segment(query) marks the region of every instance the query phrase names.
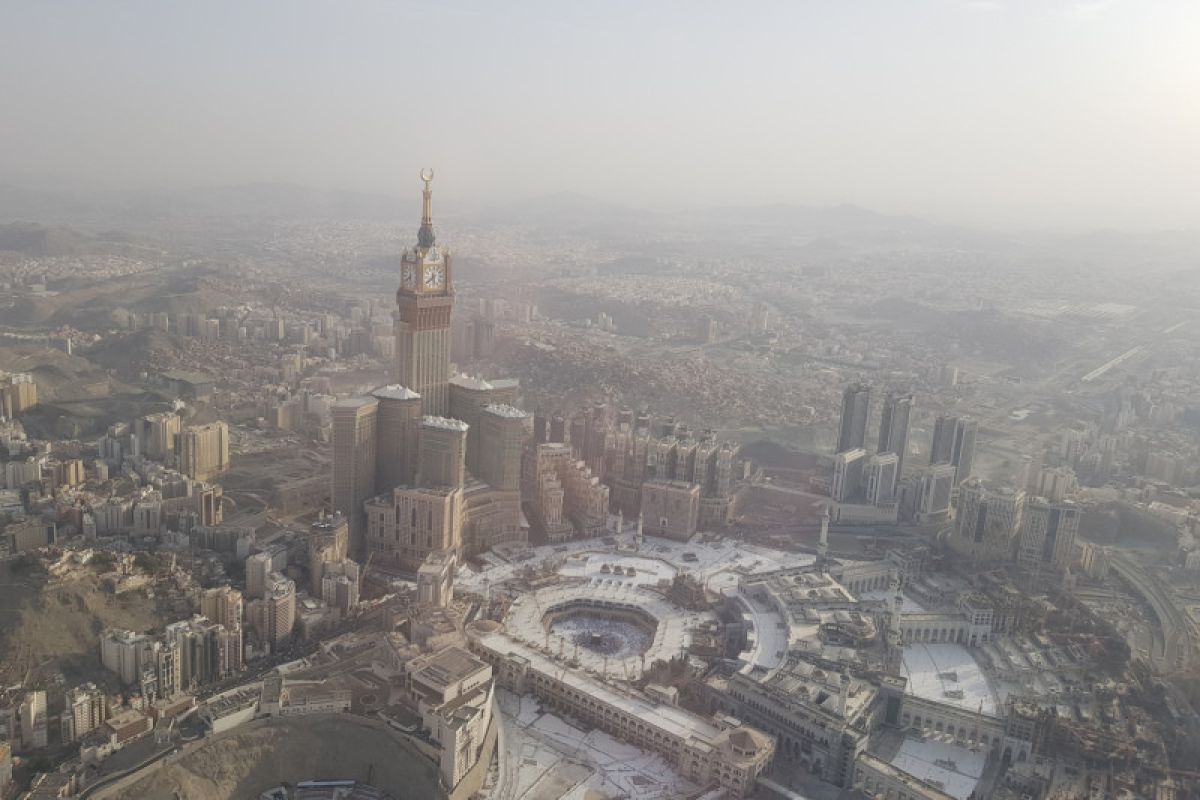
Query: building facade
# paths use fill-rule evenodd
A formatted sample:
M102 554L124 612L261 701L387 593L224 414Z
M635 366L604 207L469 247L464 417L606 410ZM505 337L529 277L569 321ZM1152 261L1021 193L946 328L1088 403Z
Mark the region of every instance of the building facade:
M420 173L424 184L422 218L416 245L404 252L401 261L401 282L397 294L397 314L395 326L397 383L421 395L425 414L444 416L449 413L449 368L451 357L451 312L455 303L450 252L437 246L432 220L432 197L430 185L434 173L430 170Z
M353 556L362 552L365 524L363 503L375 494L376 484L378 412L379 401L374 398L354 398L335 403L332 407L332 476L331 499L334 513L340 512L347 518L349 529L349 551Z

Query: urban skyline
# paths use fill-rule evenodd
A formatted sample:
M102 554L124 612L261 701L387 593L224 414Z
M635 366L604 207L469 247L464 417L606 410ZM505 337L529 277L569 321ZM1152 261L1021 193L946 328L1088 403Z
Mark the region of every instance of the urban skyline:
M1123 800L1200 798L1200 632L1200 229L1196 225L1193 43L1200 15L1185 2L922 0L907 6L517 5L389 3L162 6L135 1L100 10L14 3L0 81L15 128L0 161L0 800L255 798L262 800L658 800Z

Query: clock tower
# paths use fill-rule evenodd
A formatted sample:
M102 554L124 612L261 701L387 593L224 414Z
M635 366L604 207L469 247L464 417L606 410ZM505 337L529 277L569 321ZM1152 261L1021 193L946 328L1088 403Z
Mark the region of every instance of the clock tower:
M422 218L416 245L404 252L401 261L401 282L397 293L396 342L397 382L422 396L422 413L445 417L448 413L448 386L450 374L451 315L454 299L450 253L437 245L432 223L431 170L421 170L420 177L424 183Z

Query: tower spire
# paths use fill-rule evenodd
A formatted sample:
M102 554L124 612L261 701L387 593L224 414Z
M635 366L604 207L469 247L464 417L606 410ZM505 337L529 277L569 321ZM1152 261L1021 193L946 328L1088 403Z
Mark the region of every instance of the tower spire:
M435 242L435 235L433 230L432 211L432 200L431 183L434 176L433 168L425 168L419 173L421 180L424 182L421 225L418 234L418 246L427 249L433 246Z

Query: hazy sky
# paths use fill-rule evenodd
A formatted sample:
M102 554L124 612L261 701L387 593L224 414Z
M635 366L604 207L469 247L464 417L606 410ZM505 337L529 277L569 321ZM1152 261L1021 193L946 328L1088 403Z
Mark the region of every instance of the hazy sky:
M394 193L417 191L416 169L434 165L442 204L472 198L483 202L567 190L649 207L775 203L831 204L850 202L882 210L988 222L1200 227L1200 0L839 0L628 2L459 2L68 2L4 0L0 15L0 176L47 175L124 187L278 181Z

